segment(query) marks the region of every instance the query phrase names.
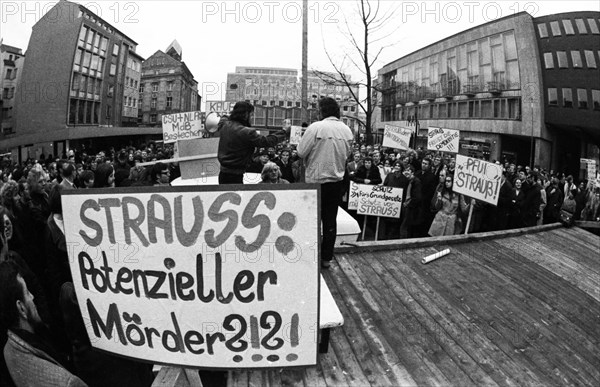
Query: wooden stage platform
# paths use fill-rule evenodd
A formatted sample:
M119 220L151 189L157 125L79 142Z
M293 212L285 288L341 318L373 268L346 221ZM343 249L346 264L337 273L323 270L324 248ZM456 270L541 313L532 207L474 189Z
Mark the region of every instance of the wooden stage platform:
M475 386L490 385L539 386L600 386L600 237L579 228L566 229L555 224L507 232L417 240L374 242L339 249L330 271L324 271L323 275L345 319L344 325L332 331L329 352L321 355L318 367L297 370L239 371L230 372L228 386L401 386L408 385L431 386ZM452 249L449 255L426 265L420 263L421 258L446 248Z

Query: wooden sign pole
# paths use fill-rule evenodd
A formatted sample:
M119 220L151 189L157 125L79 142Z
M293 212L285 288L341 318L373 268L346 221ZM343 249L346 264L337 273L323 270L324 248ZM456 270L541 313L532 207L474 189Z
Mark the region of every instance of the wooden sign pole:
M381 217L377 217L376 229L375 236L375 241L378 241L378 234L379 230L380 222Z
M362 241L366 240L365 239L365 235L367 220L367 216L365 215L363 215L364 217L362 233Z
M470 205L469 213L465 230L465 234L468 234L469 229L471 221L473 210L474 204L472 201Z

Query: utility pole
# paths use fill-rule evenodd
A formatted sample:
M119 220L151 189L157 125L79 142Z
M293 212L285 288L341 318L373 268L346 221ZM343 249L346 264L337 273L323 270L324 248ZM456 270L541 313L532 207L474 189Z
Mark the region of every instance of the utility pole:
M302 36L302 71L301 94L301 102L302 106L301 111L301 118L302 122L309 123L308 112L308 97L307 93L308 81L308 64L307 66L308 58L308 0L303 0L303 13Z

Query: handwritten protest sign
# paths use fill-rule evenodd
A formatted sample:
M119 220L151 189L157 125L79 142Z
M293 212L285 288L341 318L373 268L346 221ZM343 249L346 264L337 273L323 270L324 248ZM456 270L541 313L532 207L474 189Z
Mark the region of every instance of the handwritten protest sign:
M316 364L319 290L318 255L319 228L318 187L302 183L296 187L269 187L268 191L243 186L225 191L217 186L187 187L105 190L79 190L63 195L65 233L72 275L79 305L93 347L121 355L157 363L210 368L233 368L299 366Z
M193 111L194 112L179 113L162 116L163 139L164 143L172 143L178 140L185 140L203 137L204 133L203 117L204 113L197 111Z
M456 168L454 176L453 187L454 192L457 192L493 205L497 205L501 182L502 172L502 168L500 165L469 157L458 154L456 157Z
M209 100L205 102L205 108L206 112L214 112L221 116L225 115L229 115L233 108L236 102L234 101Z
M289 144L292 145L299 145L302 138L302 132L303 128L300 126L291 126L290 137Z
M405 150L409 148L410 139L413 131L409 129L405 128L398 127L390 125L384 125L384 136L382 146L392 148Z
M588 180L593 180L596 175L597 171L596 160L592 159L581 158L580 161L581 169L586 169L587 175Z
M459 149L460 132L458 130L446 129L430 127L428 131L428 142L427 149L430 150L455 153L458 153Z
M403 190L399 188L377 185L368 185L351 182L350 187L349 202L348 209L357 210L357 214L382 217L400 218Z

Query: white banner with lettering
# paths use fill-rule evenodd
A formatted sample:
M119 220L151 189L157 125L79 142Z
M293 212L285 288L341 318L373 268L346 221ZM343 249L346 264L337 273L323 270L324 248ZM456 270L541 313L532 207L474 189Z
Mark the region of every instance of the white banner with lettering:
M382 146L397 149L405 150L409 148L410 140L413 130L390 125L384 125L384 136Z
M427 149L429 150L445 152L458 153L459 149L460 132L457 130L441 128L431 127L428 130L428 142Z
M316 365L317 355L319 284L318 257L319 227L318 188L312 184L267 187L239 186L234 191L215 186L192 187L153 187L110 190L74 190L62 196L66 240L73 280L82 316L93 347L124 356L158 363L209 368L254 368Z
M384 217L399 218L401 213L402 205L403 189L399 188L380 185L374 185L358 184L352 181L350 185L349 202L348 209L357 210L357 213L363 215Z
M485 202L493 205L497 205L501 182L502 174L502 166L497 164L478 159L458 154L456 156L456 165L453 184L453 191Z

